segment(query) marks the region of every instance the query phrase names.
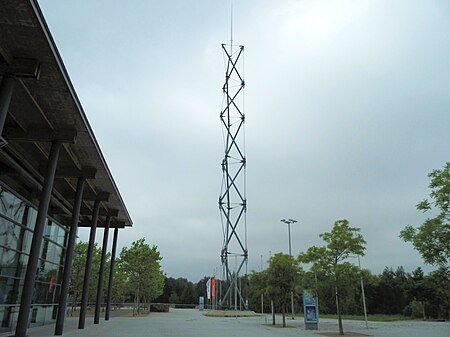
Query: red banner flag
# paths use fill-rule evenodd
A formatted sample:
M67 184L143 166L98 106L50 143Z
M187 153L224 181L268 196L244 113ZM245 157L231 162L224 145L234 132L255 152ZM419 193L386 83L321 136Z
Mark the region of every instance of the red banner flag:
M211 279L211 293L212 299L215 299L215 295L216 291L215 290L215 283L216 279L214 275Z

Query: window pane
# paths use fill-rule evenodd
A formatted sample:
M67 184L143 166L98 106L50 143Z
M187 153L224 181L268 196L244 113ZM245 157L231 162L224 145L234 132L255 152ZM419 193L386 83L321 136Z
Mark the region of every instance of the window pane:
M65 245L66 233L67 235L68 231L65 227L55 223L53 223L54 227L54 232L53 237L52 239L59 244L63 246Z
M39 263L40 263L37 275L36 274L36 279L42 282L47 282L56 284L58 278L60 267L59 265L48 262L49 261L44 261L40 260Z
M46 224L44 233L44 237L56 242L61 245L64 245L65 241L66 233L66 229L56 223L49 220Z
M28 212L27 227L31 229L32 230L34 230L35 225L37 216L37 210L34 210L36 209L30 207Z
M47 251L46 256L46 260L52 262L56 264L59 264L61 260L62 247L58 246L55 244L51 242L48 242L47 247L46 245Z
M22 223L25 208L26 204L18 198L13 195L0 187L0 212L6 216L20 223Z
M21 293L23 285L23 280L19 279L0 277L0 301L3 301L3 304L16 304L20 302Z
M35 285L33 296L33 303L40 304L50 304L54 303L55 291L55 283L40 282L36 282Z
M19 278L24 278L25 276L28 260L28 256L23 254L18 253L14 251L3 248L0 248L0 275L8 277Z
M20 254L12 250L4 248L0 248L0 275L5 276L9 276L14 277L19 258Z
M16 225L10 221L9 221L2 217L0 217L0 245L16 249L19 238L20 232L21 227Z

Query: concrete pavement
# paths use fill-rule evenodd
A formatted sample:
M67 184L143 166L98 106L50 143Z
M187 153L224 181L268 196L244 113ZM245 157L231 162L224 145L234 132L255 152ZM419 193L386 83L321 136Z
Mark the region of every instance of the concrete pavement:
M171 309L170 313L152 313L145 317L113 317L108 321L101 320L99 325L94 325L91 318L86 319L86 327L83 331L77 329L78 319L74 317L67 317L63 336L68 337L211 337L276 337L280 336L289 337L299 336L312 337L319 337L323 334L338 331L337 320L324 319L319 322L319 331L305 331L303 321L298 319L294 320L287 319L288 328L266 326L264 316L254 317L208 317L198 310L186 309ZM364 322L356 321L344 321L344 331L349 332L354 332L356 336L403 337L450 337L450 322L445 322L402 321L385 323L375 322L369 322L369 329L365 328ZM28 331L30 337L49 337L54 335L54 324L30 329ZM277 317L277 323L281 323L281 317ZM270 315L267 315L267 320L270 324Z

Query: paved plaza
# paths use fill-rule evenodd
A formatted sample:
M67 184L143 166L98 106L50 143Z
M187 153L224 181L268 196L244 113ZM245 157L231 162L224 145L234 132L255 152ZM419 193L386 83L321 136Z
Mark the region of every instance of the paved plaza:
M78 318L72 317L67 318L63 336L70 337L211 337L272 337L283 336L287 337L300 336L309 336L320 337L338 331L337 321L330 319L321 319L318 331L305 331L303 321L299 319L287 319L288 327L284 328L265 325L265 316L249 317L208 317L198 310L186 309L171 309L169 313L152 313L145 317L113 317L108 321L101 320L99 325L94 325L90 316L86 321L86 327L83 331L77 329ZM440 322L404 321L386 323L376 322L369 322L369 329L365 329L365 323L360 321L344 321L344 329L348 336L410 337L450 337L450 322ZM53 336L54 325L50 325L31 329L28 332L30 337L48 337ZM277 317L277 323L281 323L281 317ZM270 324L270 315L267 315L267 320Z

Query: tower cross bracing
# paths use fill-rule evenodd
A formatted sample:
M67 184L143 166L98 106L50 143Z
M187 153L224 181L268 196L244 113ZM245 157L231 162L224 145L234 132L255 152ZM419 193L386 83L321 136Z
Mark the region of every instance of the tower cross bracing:
M247 240L246 217L247 202L246 195L246 167L244 126L245 122L244 105L244 92L245 82L243 76L244 65L243 60L244 46L233 46L232 41L230 45L222 44L226 71L223 92L224 98L220 117L223 129L224 143L224 157L221 164L223 175L221 193L219 199L219 207L222 221L223 239L223 244L221 252L221 259L225 283L225 293L221 296L223 308L247 308L247 304L240 280L240 275L247 274L247 263L248 259Z

